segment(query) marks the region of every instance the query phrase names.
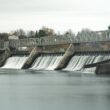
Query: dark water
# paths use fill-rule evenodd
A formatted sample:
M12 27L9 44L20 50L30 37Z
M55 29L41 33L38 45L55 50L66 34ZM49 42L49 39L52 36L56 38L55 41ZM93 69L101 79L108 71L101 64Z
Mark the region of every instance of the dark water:
M68 72L48 71L41 71L21 70L0 70L0 110L110 110L110 77L106 77L87 74Z

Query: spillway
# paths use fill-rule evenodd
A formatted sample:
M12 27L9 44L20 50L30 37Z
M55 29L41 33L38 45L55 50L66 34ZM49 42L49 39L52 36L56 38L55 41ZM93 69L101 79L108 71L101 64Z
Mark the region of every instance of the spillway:
M53 55L55 54L49 54L51 55L48 54L46 55L41 55L37 58L36 59L33 64L31 68L31 69L42 70L54 70L57 66L61 60L63 55L61 54L57 54Z
M99 62L109 59L110 59L110 56L106 54L100 55L95 54L97 55L88 55L84 54L86 55L74 55L71 59L67 66L65 66L67 67L62 70L69 71L75 71L90 72L95 72L96 67L88 68L87 69L83 68L84 66L85 65Z
M26 56L11 56L13 57L9 57L2 68L6 68L15 69L21 69L23 65L26 61L28 57Z

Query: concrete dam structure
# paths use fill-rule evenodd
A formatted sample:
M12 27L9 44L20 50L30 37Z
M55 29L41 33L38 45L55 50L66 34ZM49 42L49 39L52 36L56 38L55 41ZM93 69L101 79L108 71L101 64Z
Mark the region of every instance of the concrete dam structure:
M93 39L87 41L83 40L81 42L81 38L79 41L70 37L69 37L64 40L65 37L62 38L62 40L60 36L60 42L58 41L58 37L49 38L48 37L44 38L46 37L39 39L36 39L36 42L40 42L35 46L33 46L32 44L32 48L31 50L27 52L25 51L21 51L21 52L16 49L15 48L13 52L10 48L3 49L5 50L3 52L1 49L0 54L1 54L0 59L1 59L0 62L1 69L23 69L42 70L52 70L71 71L80 71L84 73L107 74L110 74L109 68L110 64L110 42L109 42L107 37L105 37L106 39L104 40L98 39L96 36L97 40L93 41ZM12 41L9 43L11 46L15 46L15 42L14 41L14 45ZM48 43L46 39L48 38L49 40L51 39L51 43ZM34 44L35 45L35 41Z
M86 49L86 51L80 50L81 49L74 50L79 47L78 46L73 44L70 44L70 45L66 51L67 52L52 52L54 53L48 52L46 50L46 52L38 47L33 49L30 55L22 55L16 54L10 55L5 62L4 65L1 66L1 68L6 69L25 69L42 70L54 70L71 71L80 71L84 73L96 73L96 71L98 71L97 74L99 71L98 72L99 65L100 65L109 63L110 59L110 53L109 51L105 51L105 48L103 51L97 50L96 52L95 48L91 48L94 49L90 51ZM86 47L87 48L89 49L90 48Z

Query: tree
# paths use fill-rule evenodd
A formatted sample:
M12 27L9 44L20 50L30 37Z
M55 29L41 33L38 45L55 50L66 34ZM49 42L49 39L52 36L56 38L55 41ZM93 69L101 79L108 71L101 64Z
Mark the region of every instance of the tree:
M91 37L92 31L90 29L84 28L86 29L82 29L81 32L78 32L77 37L78 40L85 41L89 40Z
M35 32L31 30L31 32L30 30L27 34L27 36L32 38L35 37Z
M40 28L38 35L39 33L39 37L43 37L48 35L47 34L45 30L41 29Z
M35 33L35 37L39 37L39 34L37 30Z
M54 30L50 28L47 28L47 35L49 36L53 36L54 34Z
M110 30L110 24L108 27L108 30Z
M40 29L38 30L40 31L36 31L35 36L38 37L53 36L54 34L54 30L50 28L44 27L44 26Z
M24 30L23 29L20 29L13 31L13 35L20 37L18 38L21 39L26 38L26 34Z
M9 34L7 33L0 33L0 40L7 41L8 41L8 38Z
M86 42L90 41L88 42L93 41L97 41L101 39L101 40L105 37L102 35L106 33L96 31L92 31L89 29L82 29L81 33L80 31L79 33L78 31L77 38L83 41L88 41Z
M70 28L69 30L67 30L64 34L64 35L69 36L75 36L75 35Z

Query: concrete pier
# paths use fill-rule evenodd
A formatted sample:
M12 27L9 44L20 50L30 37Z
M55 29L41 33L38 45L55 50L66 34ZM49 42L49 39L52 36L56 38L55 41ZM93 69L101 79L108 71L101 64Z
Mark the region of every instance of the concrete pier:
M7 48L3 51L2 52L0 55L0 66L3 66L6 60L11 56L11 52L9 48Z
M96 68L96 72L94 72L98 75L110 75L110 61L109 63L101 64L99 64Z
M56 68L55 70L60 70L66 67L69 61L73 55L74 53L74 48L73 44L71 44L63 56L63 57L59 64Z
M32 63L33 63L37 56L39 56L39 55L41 51L41 49L37 47L33 48L33 49L28 58L26 62L23 66L22 69L26 69L31 67Z

